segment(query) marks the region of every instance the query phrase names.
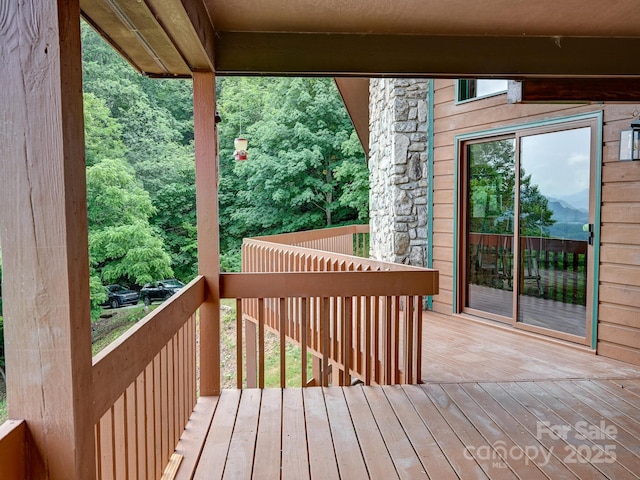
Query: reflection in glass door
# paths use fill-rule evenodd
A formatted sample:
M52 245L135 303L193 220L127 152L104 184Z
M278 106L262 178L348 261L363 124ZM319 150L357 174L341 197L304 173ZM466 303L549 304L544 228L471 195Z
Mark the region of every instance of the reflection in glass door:
M589 227L589 197L591 155L589 127L521 137L520 142L520 197L519 201L520 261L518 314L517 321L582 337L586 336L587 274Z
M514 229L515 187L515 142L513 138L469 145L468 150L469 165L468 178L468 244L467 267L468 280L467 284L466 307L511 319L513 315L513 266L511 261Z
M589 334L590 270L590 242L593 220L591 200L592 140L592 125L552 131L536 130L516 132L510 137L466 144L464 212L464 277L463 310L472 314L510 323L516 326L583 343Z

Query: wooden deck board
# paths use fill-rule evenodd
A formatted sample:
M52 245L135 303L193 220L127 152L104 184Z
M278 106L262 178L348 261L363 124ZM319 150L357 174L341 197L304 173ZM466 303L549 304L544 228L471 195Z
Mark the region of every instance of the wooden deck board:
M282 392L277 389L265 389L263 391L255 453L254 458L253 479L260 480L267 480L275 478L279 478L280 473L281 453L281 427L282 405Z
M284 479L302 480L310 477L309 468L307 442L304 413L304 406L303 402L302 389L295 389L287 388L283 390L282 425L282 451L281 478Z
M372 387L363 390L368 403L374 416L382 437L393 462L398 475L402 479L428 479L425 469L413 448L413 447L389 403L381 387Z
M440 479L445 480L458 478L453 468L426 426L422 421L420 417L404 392L400 386L393 386L384 388L385 394L404 430L416 453L419 457L424 467L429 478Z
M344 393L361 449L364 460L371 478L397 479L398 477L392 460L374 418L373 414L369 408L362 388L345 388Z
M227 455L235 422L237 410L240 400L240 391L233 390L225 391L225 395L220 396L210 429L194 477L197 480L208 480L214 478L222 478Z
M324 399L321 388L317 387L310 387L303 390L306 426L307 432L312 432L308 436L308 448L310 473L312 478L335 479L340 479L337 465L335 459L335 455L331 433Z
M237 413L235 426L233 432L224 471L223 478L232 479L249 479L251 478L257 430L258 413L260 408L261 390L253 389L247 389L242 391L241 399Z
M342 389L337 387L325 387L323 390L328 417L334 445L334 449L336 457L336 461L341 477L346 479L355 478L367 478L368 475L364 460L360 450L357 437L355 431Z
M219 398L201 400L195 410L203 424L192 425L179 446L185 457L177 478L191 478L194 462L199 461L194 478L272 478L353 479L367 478L508 479L517 478L616 479L637 478L640 471L640 368L597 356L566 345L464 319L425 314L423 365L423 385L385 386L321 387L254 390L224 390ZM604 434L596 438L580 438L577 425ZM552 435L551 428L566 429L566 435Z

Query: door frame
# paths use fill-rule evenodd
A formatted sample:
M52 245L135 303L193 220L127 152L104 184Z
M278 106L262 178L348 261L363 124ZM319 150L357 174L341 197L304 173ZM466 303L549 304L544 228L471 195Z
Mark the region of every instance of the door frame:
M589 220L594 226L594 245L588 247L592 265L591 274L587 276L587 317L585 338L518 322L516 309L518 298L517 289L514 293L514 310L510 325L525 330L589 346L595 350L597 341L599 267L600 263L600 225L601 207L603 111L599 110L578 115L564 116L455 135L454 143L454 203L453 286L453 299L452 306L454 314L477 313L464 308L466 285L466 222L466 186L460 182L466 181L466 143L483 140L490 141L506 138L514 138L516 142L516 163L519 171L519 141L521 137L559 130L584 127L592 127L591 139L592 159L591 163L590 214ZM504 322L504 318L495 318L490 314L481 311L483 317ZM514 244L514 255L518 254L518 246Z

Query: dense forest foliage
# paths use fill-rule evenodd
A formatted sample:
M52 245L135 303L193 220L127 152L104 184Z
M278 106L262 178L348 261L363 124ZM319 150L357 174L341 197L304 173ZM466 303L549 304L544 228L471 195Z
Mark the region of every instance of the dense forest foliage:
M88 26L83 23L82 30L86 152L92 303L94 313L105 297L102 285L112 283L135 287L154 280L172 276L188 282L197 272L193 106L191 81L150 79L138 74ZM217 102L222 121L219 125L220 169L219 191L221 266L224 270L238 270L240 263L240 248L243 237L319 228L368 220L368 173L363 151L332 79L231 77L217 79ZM233 140L240 134L249 140L249 159L242 163L233 158Z

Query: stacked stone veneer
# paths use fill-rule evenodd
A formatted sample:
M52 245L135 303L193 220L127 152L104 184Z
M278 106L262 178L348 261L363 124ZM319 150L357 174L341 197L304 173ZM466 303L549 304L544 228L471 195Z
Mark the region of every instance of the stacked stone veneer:
M370 84L370 227L371 232L370 255L376 259L420 266L427 266L427 224L429 212L428 197L429 176L428 167L428 79L371 79Z

